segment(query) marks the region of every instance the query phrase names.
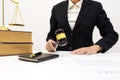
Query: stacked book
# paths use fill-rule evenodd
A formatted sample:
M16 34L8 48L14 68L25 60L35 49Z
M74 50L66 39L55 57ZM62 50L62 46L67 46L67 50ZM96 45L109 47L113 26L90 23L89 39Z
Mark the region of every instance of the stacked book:
M0 31L0 55L8 55L23 54L32 53L32 32L17 31Z

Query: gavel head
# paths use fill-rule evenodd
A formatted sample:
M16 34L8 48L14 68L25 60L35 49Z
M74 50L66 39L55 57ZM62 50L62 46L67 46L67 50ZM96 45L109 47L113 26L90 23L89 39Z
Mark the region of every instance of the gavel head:
M57 29L55 32L57 42L59 46L66 46L68 42L67 43L67 38L65 33L63 29Z

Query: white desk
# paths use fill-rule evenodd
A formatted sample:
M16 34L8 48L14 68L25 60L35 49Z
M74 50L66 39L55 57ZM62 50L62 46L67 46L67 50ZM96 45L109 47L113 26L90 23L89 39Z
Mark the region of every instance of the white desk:
M99 54L87 56L83 55L74 55L70 54L70 52L65 51L61 52L63 51L59 52L55 52L55 53L60 55L60 57L58 58L47 61L42 62L38 63L26 62L18 60L18 56L6 56L0 57L0 80L120 80L120 53L113 53Z

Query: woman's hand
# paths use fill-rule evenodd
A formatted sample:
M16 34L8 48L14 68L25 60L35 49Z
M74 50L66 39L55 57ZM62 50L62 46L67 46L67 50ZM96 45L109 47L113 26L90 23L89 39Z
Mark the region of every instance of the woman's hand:
M53 52L57 50L55 49L59 46L58 45L54 40L50 39L51 40L48 40L46 44L46 48L49 52Z
M95 54L99 51L103 49L98 45L94 45L87 47L83 47L75 50L71 52L73 53L71 54L84 55L88 55Z

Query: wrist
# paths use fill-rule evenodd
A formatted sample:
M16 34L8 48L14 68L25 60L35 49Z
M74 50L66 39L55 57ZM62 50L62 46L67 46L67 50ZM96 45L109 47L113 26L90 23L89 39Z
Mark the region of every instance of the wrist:
M102 47L98 45L93 45L92 48L93 46L97 53L98 52L102 50Z

